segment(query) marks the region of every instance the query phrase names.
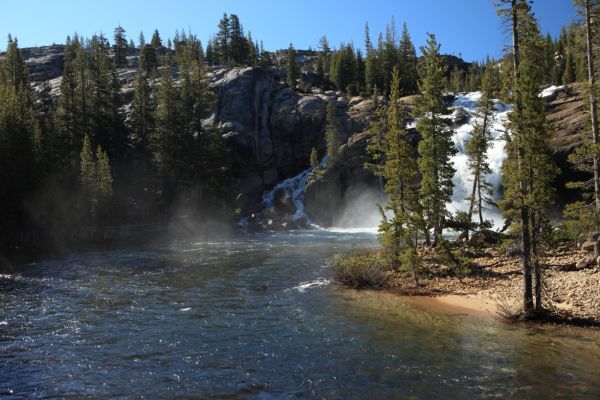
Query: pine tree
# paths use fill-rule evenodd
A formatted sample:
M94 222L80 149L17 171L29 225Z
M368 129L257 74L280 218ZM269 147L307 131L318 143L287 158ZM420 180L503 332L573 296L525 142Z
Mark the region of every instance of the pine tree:
M539 62L541 55L541 35L528 3L524 0L504 0L500 5L509 5L499 10L499 14L505 18L511 28L513 40L512 53L515 98L513 111L510 115L511 136L507 148L507 157L503 164L503 176L504 198L500 204L504 215L520 222L522 254L521 259L523 278L523 310L526 316L542 310L542 285L540 256L541 246L541 233L543 222L552 199L551 183L556 172L551 160L545 123L544 106L543 100L539 96L539 88L543 72ZM533 292L532 269L535 276L535 309Z
M114 61L117 68L122 68L127 67L127 56L129 49L127 41L125 34L126 31L120 25L115 28L114 33L114 42L113 46L114 56Z
M152 45L144 45L141 50L140 59L140 70L148 74L151 74L157 70L158 64L155 49Z
M182 124L181 108L179 102L179 97L169 72L165 70L161 75L156 96L156 102L155 115L156 127L151 138L152 163L159 179L163 199L168 203L172 201L178 190L178 183L181 178L181 168L184 167L180 155L185 153L185 148L182 144L181 138L185 128Z
M576 81L576 67L574 62L572 53L568 51L565 58L565 62L564 71L562 77L562 83L567 84L572 83Z
M292 88L296 86L296 82L298 78L299 74L299 70L296 61L296 55L295 50L292 44L290 43L287 53L287 57L286 66L287 74L286 83Z
M377 85L378 78L377 75L377 54L371 42L368 23L365 26L365 49L366 53L365 68L365 81L366 93L369 95L373 94Z
M326 114L326 143L328 159L328 167L337 167L340 161L340 149L342 142L340 126L336 117L336 109L337 105L335 100L330 100L327 105Z
M260 51L259 49L260 57L260 65L263 67L271 67L273 64L273 62L270 55L264 48L263 42L261 40L260 45Z
M150 45L156 49L163 47L162 39L161 38L158 30L156 29L155 29L152 36L151 40Z
M0 63L0 188L0 242L7 250L19 245L13 241L28 228L27 212L25 205L32 194L39 177L44 172L39 170L40 150L40 134L30 95L29 85L20 53L16 40L9 40L8 49L11 53L5 62Z
M468 220L470 224L474 212L478 213L479 221L479 229L485 228L487 224L483 217L483 212L486 205L493 204L491 197L493 188L490 183L486 181L486 176L492 172L489 163L487 153L492 144L491 129L493 122L493 116L494 104L490 96L493 77L486 71L483 80L482 95L478 102L476 111L473 116L476 120L471 137L467 143L465 148L468 159L468 167L473 179L472 190L470 196L465 200L469 201ZM491 66L487 68L492 69L495 67Z
M113 193L113 179L108 154L98 145L95 153L96 163L96 172L95 193L95 197L97 200L98 215L103 217L102 221L107 221L107 217L109 216L110 204Z
M224 14L218 25L219 29L217 34L215 40L214 46L219 57L219 61L221 65L228 65L231 57L231 50L230 46L231 40L231 26L229 17L227 13Z
M18 48L18 42L17 38L13 38L9 33L8 38L8 42L3 69L6 83L14 87L18 91L30 91L28 80L28 73L20 52Z
M257 48L253 42L251 32L248 32L247 44L246 45L247 50L246 63L251 66L256 66L258 63L258 59Z
M406 122L407 118L404 104L399 101L401 92L400 85L400 78L398 70L395 66L392 72L392 76L389 108L387 112L387 128L384 135L383 148L384 162L380 173L386 179L385 191L388 195L388 201L385 208L392 212L393 216L389 219L384 216L380 229L382 244L393 264L397 266L402 265L413 272L414 278L418 283L418 259L416 249L418 238L420 211L418 206L417 175L417 163L413 148L408 139L406 128Z
M86 197L89 204L88 206L91 217L95 218L97 209L97 205L94 199L94 195L96 182L96 167L91 145L89 136L86 133L83 138L82 148L80 154L80 182L86 193Z
M424 206L424 214L427 220L428 229L433 229L434 239L436 243L441 237L448 211L445 204L451 200L454 185L452 181L455 171L451 162L451 158L456 152L452 139L452 132L443 116L448 113L448 108L444 102L443 97L445 67L439 52L440 46L437 42L434 35L430 34L426 46L420 48L424 58L419 70L420 80L419 87L422 94L418 100L417 107L418 122L417 129L422 137L418 147L420 159L418 163L421 176L420 196Z
M339 90L347 90L351 84L355 84L356 80L356 68L354 50L352 46L342 44L339 50L334 53L331 58L330 71L330 78Z
M355 71L355 75L356 75L354 79L356 83L357 87L359 93L363 93L365 86L365 63L363 59L362 53L359 48L356 51Z
M383 65L383 90L386 95L390 92L391 76L393 66L397 65L398 61L397 34L395 24L395 19L392 17L391 23L386 26L386 31L383 52L381 53Z
M248 42L244 35L242 26L237 15L231 14L229 22L230 34L229 40L230 58L228 63L232 66L236 66L248 63Z
M415 48L411 40L406 23L404 23L398 50L398 61L400 77L400 85L403 95L410 95L416 93L418 89L417 57Z

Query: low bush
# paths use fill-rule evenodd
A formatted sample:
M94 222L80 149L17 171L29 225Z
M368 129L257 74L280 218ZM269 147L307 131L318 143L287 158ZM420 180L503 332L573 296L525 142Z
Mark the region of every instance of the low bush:
M333 267L334 273L334 280L347 286L357 289L373 288L374 289L384 287L389 278L388 265L378 252L370 251L364 251L346 255L337 255L328 260L328 264Z

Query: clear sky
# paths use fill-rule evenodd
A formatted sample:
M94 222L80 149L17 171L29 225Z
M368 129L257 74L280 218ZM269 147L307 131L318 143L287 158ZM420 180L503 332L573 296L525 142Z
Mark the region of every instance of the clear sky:
M499 56L507 37L503 32L491 0L297 0L148 0L141 1L123 0L21 0L3 2L0 17L0 34L5 38L9 32L18 37L21 48L63 42L67 35L76 32L86 37L102 32L111 39L114 27L120 24L126 29L128 37L136 42L142 29L148 41L154 28L158 28L163 38L173 35L176 29L192 30L206 45L207 38L217 30L217 23L224 12L238 14L246 32L250 30L254 39L262 40L267 50L286 48L291 41L297 49L316 48L320 37L326 35L331 45L352 41L358 48L364 44L364 24L368 21L374 42L379 32L384 30L393 15L400 31L402 22L406 22L414 43L418 47L424 43L427 32L436 33L444 53L462 55L467 61L483 59L486 55ZM570 22L576 17L571 0L536 0L533 8L540 21L543 33L558 34L562 25ZM5 48L6 39L2 39L0 45Z

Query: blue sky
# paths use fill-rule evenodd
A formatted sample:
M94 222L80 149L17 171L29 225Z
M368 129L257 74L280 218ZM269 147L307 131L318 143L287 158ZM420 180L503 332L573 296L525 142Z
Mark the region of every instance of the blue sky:
M176 29L192 30L204 42L214 32L223 12L238 14L246 31L251 30L254 39L262 40L268 50L286 48L291 41L296 48L316 47L321 36L326 35L332 45L350 41L362 48L364 40L364 25L367 20L374 40L394 15L399 31L402 23L406 21L415 46L423 45L427 32L435 33L442 46L442 52L463 56L467 60L481 60L487 55L496 56L500 55L506 39L491 0L303 0L222 0L216 1L194 0L97 0L93 1L71 0L6 1L0 14L0 46L5 47L8 32L19 38L20 47L25 47L64 42L67 35L76 32L87 37L101 32L111 38L115 26L121 24L135 43L142 29L148 41L154 28L158 28L163 38L173 35ZM576 17L570 0L537 0L533 5L544 33L558 34L562 25L570 22Z

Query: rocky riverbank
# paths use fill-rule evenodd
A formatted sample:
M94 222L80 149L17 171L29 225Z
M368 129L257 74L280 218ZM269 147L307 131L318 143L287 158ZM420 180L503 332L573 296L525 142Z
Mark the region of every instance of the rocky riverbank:
M504 255L505 251L491 247L476 251L468 248L456 253L460 254L468 268L458 272L455 266L449 266L438 262L439 256L429 249L422 249L421 253L426 273L420 273L418 285L410 272L389 271L388 279L382 289L400 296L408 296L409 301L423 302L461 309L468 313L497 316L504 311L518 312L521 304L521 291L522 279L519 256L513 255ZM553 320L566 322L573 321L579 325L600 326L600 269L595 263L583 265L579 262L590 255L586 251L572 247L563 246L549 251L542 260L545 269L543 275L545 291L544 306L553 313Z

